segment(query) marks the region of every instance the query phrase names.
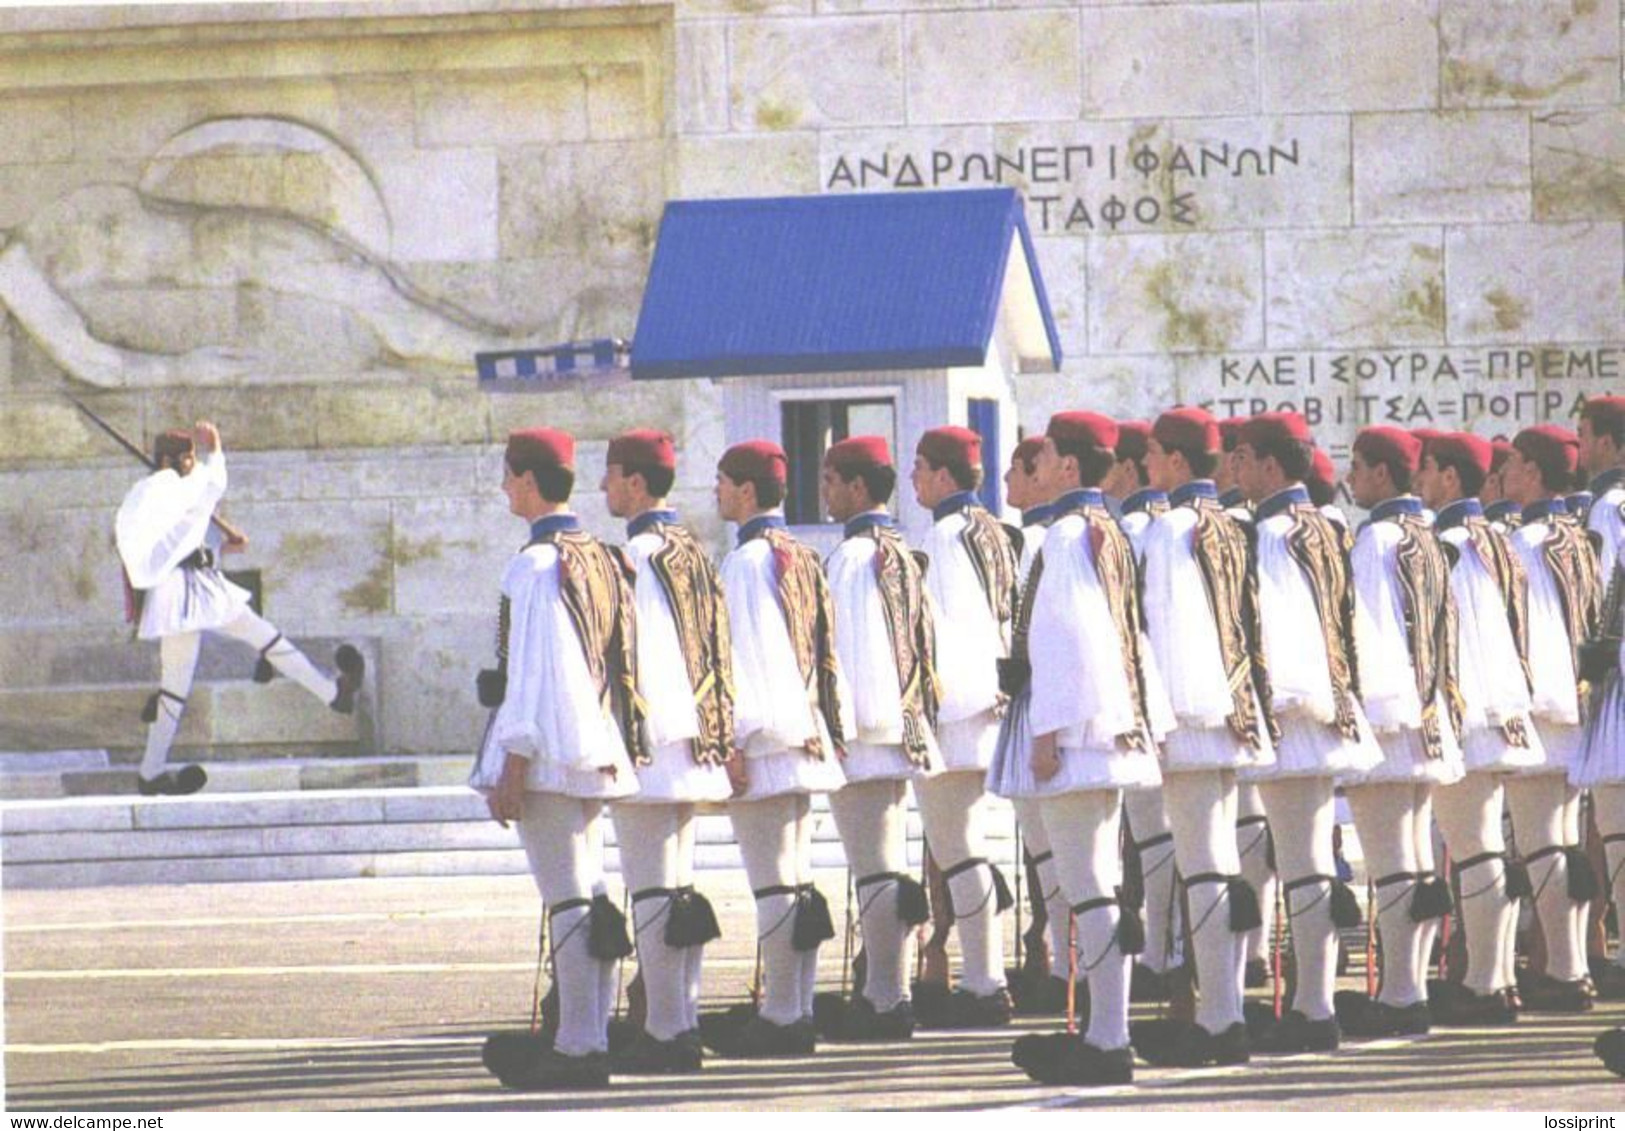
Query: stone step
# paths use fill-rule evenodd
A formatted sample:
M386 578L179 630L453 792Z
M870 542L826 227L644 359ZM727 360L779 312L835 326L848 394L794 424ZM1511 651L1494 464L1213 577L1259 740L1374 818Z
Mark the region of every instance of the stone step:
M125 884L390 876L524 873L528 868L514 832L491 822L483 799L463 786L238 794L207 793L185 798L98 797L0 803L0 878L6 887L56 887ZM696 868L738 868L739 859L730 821L721 807L709 807L696 818ZM819 866L837 866L845 861L835 827L822 798L815 803L814 858ZM991 856L1007 865L1013 852L1012 824L1007 816L993 821ZM917 816L910 814L909 831L912 867L918 865L921 843ZM613 822L605 824L607 865L619 870Z
M466 756L337 757L250 759L206 762L210 794L225 794L368 788L408 788L465 784L471 760ZM0 800L39 800L55 798L130 795L136 794L135 761L114 765L107 751L71 751L58 761L59 769L48 768L52 754L0 754ZM184 759L176 757L171 764L180 764Z

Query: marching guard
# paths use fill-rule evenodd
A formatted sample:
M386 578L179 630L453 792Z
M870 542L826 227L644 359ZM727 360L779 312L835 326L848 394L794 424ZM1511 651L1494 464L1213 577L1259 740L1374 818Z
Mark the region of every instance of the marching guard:
M514 821L547 913L554 980L559 992L558 1024L551 1044L505 1034L492 1037L485 1046L485 1064L507 1086L533 1090L604 1087L609 1081L607 1024L614 1004L616 962L632 952L623 916L605 894L601 821L604 801L627 797L639 789L633 761L643 762L641 704L636 685L636 628L630 564L622 554L585 533L568 506L575 479L574 438L559 429L538 428L512 432L505 447L503 488L512 513L529 524L529 539L504 570L499 616L498 666L480 679L481 702L494 710L469 784L486 795L491 814L503 827Z
M1625 679L1620 672L1625 663L1625 396L1590 398L1582 410L1579 427L1580 453L1584 467L1590 472L1593 498L1587 520L1588 533L1599 555L1599 581L1605 596L1599 624L1582 649L1582 675L1594 690L1584 740L1570 777L1575 787L1591 789L1596 824L1603 840L1607 883L1602 898L1611 899L1618 915L1625 904ZM1625 997L1625 947L1621 945L1611 962L1591 964L1599 995L1612 1001Z
M1493 464L1491 443L1469 433L1440 435L1428 445L1415 483L1419 496L1436 514L1436 530L1452 561L1450 580L1459 630L1458 669L1462 703L1460 739L1466 773L1459 782L1434 789L1434 806L1458 879L1458 909L1466 943L1466 969L1430 987L1429 1010L1434 1025L1505 1025L1517 1020L1513 974L1519 898L1526 895L1527 871L1512 866L1503 832L1506 773L1541 764L1544 754L1531 715L1531 680L1528 662L1528 582L1524 567L1506 535L1491 525L1477 496Z
M1258 786L1271 831L1291 934L1296 975L1290 1010L1253 1040L1253 1051L1273 1054L1337 1049L1342 1033L1333 1009L1339 929L1361 921L1353 892L1336 876L1333 840L1336 777L1369 769L1383 760L1357 697L1353 636L1353 595L1345 531L1333 524L1312 502L1303 484L1312 467L1313 447L1307 423L1296 413L1269 413L1246 420L1237 433L1236 478L1256 506L1255 556L1264 657L1270 688L1266 709L1279 727L1274 764L1241 772Z
M152 473L135 484L126 495L115 517L116 545L136 601L135 614L139 639L160 641L160 689L148 700L142 717L150 725L136 783L141 796L193 794L206 785L207 773L195 764L173 772L165 767L193 685L204 631L213 631L241 641L259 652L255 681L266 682L278 671L342 714L352 714L364 675L364 658L352 645L341 645L334 656L337 679L322 674L286 637L249 607L250 594L226 578L218 567L223 553L244 549L247 540L233 528L227 537L214 513L229 484L219 429L205 420L191 429L160 433L154 444Z
M929 920L925 889L907 871L906 835L908 782L943 768L934 733L938 694L934 630L921 572L887 508L898 479L887 441L879 436L857 436L835 443L824 456L821 492L829 515L844 524L843 539L826 561L835 615L835 642L843 677L842 702L850 720L843 768L846 784L828 798L852 874L862 933L865 977L862 989L820 1021L820 1034L835 1040L899 1040L913 1036L914 1014L908 991L909 939L913 928Z
M1580 791L1570 783L1581 749L1586 692L1579 674L1580 646L1593 635L1601 610L1596 558L1579 525L1570 519L1562 494L1578 463L1578 450L1557 427L1537 424L1516 435L1501 476L1507 497L1522 506L1520 524L1510 537L1528 576L1529 661L1533 684L1532 711L1544 755L1543 761L1510 777L1505 785L1517 844L1529 874L1536 914L1545 942L1546 970L1524 972L1518 981L1522 1004L1531 1011L1582 1012L1590 1009L1594 992L1588 973L1584 941L1587 903L1596 895L1596 880L1580 844Z
M721 574L730 625L734 664L734 748L729 764L735 790L729 812L755 902L759 946L766 982L757 1013L740 1025L722 1028L706 1038L715 1051L740 1058L808 1054L815 1050L814 999L819 945L835 935L826 900L811 881L812 834L811 793L835 793L845 782L839 761L844 749L832 604L819 556L789 533L782 509L788 464L783 450L769 441L750 441L729 447L717 465L716 492L720 517L737 525L737 545L722 562Z
M697 1071L703 1058L698 1032L703 946L721 935L713 908L693 883L695 805L727 801L732 791L725 767L733 748L733 681L730 630L719 577L707 553L666 503L677 470L672 436L660 430L639 429L623 433L610 441L602 485L610 515L627 521L627 552L636 571L637 687L644 704L643 727L647 760L636 766L639 790L612 806L624 882L631 895L633 930L646 1002L645 1028L632 1046L613 1057L614 1071L635 1074Z
M923 982L913 1004L922 1027L969 1028L1008 1024L1012 1009L1003 963L1003 944L996 917L1014 903L1005 879L987 858L985 778L996 745L1005 698L1000 689L997 664L1007 656L1017 597L1017 556L1008 534L975 495L983 476L980 436L965 427L947 426L926 431L918 442L911 481L918 503L932 510L933 522L923 546L927 559L926 586L933 603L941 693L936 740L944 762L943 772L914 781L926 843L942 871L959 939L962 963L959 987L952 995L927 997Z
M1012 1048L1013 1062L1039 1082L1096 1085L1129 1082L1133 1073L1128 1024L1130 957L1144 948L1144 924L1123 899L1120 836L1122 789L1156 785L1159 779L1155 741L1147 722L1140 656L1142 630L1136 566L1129 542L1107 509L1099 485L1113 464L1118 425L1097 413L1069 412L1052 416L1038 468L1062 512L1048 532L1025 585L1013 657L1005 666L1006 686L1015 695L988 781L1004 797L1037 798L1063 889L1076 922L1078 968L1088 979L1090 1006L1085 1032L1023 1037Z
M1269 700L1267 677L1259 657L1258 597L1247 529L1223 510L1212 475L1223 455L1217 423L1205 410L1187 407L1164 412L1151 430L1146 461L1152 486L1164 492L1172 508L1152 520L1144 538L1144 605L1147 636L1170 699L1176 725L1164 739L1161 798L1188 907L1200 995L1194 1023L1170 1026L1142 1025L1136 1030L1136 1050L1150 1063L1172 1067L1238 1063L1250 1059L1243 1007L1247 933L1263 926L1257 891L1242 877L1235 829L1238 770L1269 765L1273 760L1272 725L1262 706Z
M1374 426L1362 430L1354 442L1349 484L1356 503L1371 514L1356 538L1351 563L1355 591L1354 634L1360 700L1384 757L1380 763L1342 780L1371 875L1381 944L1381 984L1375 1000L1360 994L1339 995L1339 1023L1345 1034L1367 1037L1426 1033L1432 1024L1426 993L1426 970L1438 921L1452 910L1449 885L1437 872L1433 839L1432 787L1457 783L1465 773L1459 739L1463 709L1457 674L1458 633L1448 558L1410 485L1421 466L1423 440L1396 427ZM1447 844L1463 839L1450 821L1459 811L1449 806L1440 814Z

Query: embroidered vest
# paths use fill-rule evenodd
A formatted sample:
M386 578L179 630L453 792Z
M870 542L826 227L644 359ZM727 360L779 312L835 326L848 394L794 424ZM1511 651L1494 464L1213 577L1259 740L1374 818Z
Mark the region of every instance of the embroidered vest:
M1262 745L1258 724L1262 721L1274 738L1280 735L1269 706L1272 700L1263 659L1256 573L1252 567L1253 547L1246 529L1213 498L1196 498L1188 504L1197 516L1192 535L1192 553L1201 573L1215 624L1234 708L1227 720L1232 733L1254 749Z
M728 617L717 570L691 533L680 525L658 523L649 528L660 536L663 542L647 561L663 591L672 611L697 714L699 734L691 743L693 760L699 765L721 765L731 754L734 728L731 639Z
M875 541L874 570L885 615L901 696L904 732L903 749L911 764L924 768L930 764L928 737L936 722L940 694L935 657L935 635L930 608L926 602L922 570L894 526L870 526L859 536Z
M1356 704L1358 691L1353 630L1354 591L1350 581L1349 556L1351 549L1348 533L1334 524L1310 502L1298 502L1288 508L1293 524L1286 537L1287 549L1309 583L1320 619L1334 701L1334 728L1350 740L1359 738Z
M845 740L841 725L836 675L838 670L833 636L834 628L833 604L818 555L780 527L770 527L761 534L771 547L781 608L812 710L821 715L831 738L838 748L844 748ZM826 753L816 736L807 745L808 752L821 757Z
M1405 624L1421 709L1423 742L1429 758L1443 758L1443 735L1437 711L1442 699L1455 732L1459 735L1464 708L1460 692L1457 669L1458 630L1457 613L1449 583L1450 564L1434 530L1420 515L1402 514L1391 519L1403 532L1396 554Z

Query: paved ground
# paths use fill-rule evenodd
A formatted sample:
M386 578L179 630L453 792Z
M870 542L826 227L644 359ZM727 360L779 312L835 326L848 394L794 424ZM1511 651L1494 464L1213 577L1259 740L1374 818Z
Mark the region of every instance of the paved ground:
M1141 1069L1134 1086L1093 1092L1033 1087L1007 1063L1012 1030L922 1036L908 1046L828 1046L813 1058L763 1063L713 1060L700 1076L627 1080L608 1092L545 1096L503 1093L478 1063L484 1034L525 1024L533 985L537 902L525 878L384 880L5 892L5 1100L11 1110L342 1109L451 1110L569 1108L782 1108L907 1109L1012 1107L1298 1109L1386 1108L1593 1111L1620 1108L1625 1087L1589 1057L1590 1039L1605 1026L1625 1023L1625 1004L1578 1019L1531 1019L1511 1031L1455 1031L1422 1039L1352 1046L1335 1055L1258 1062L1250 1068L1181 1073ZM726 935L709 956L707 999L739 1000L751 973L743 877L709 873ZM825 950L827 982L838 983L839 945ZM843 880L832 875L822 886L834 896Z

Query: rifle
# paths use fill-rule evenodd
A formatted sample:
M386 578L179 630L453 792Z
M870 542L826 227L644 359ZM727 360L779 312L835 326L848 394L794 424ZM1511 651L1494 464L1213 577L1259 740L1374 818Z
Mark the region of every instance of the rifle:
M70 394L64 394L72 404L103 432L109 436L144 465L150 471L158 470L156 463L142 449L127 438L76 397ZM211 523L220 530L229 543L246 543L247 537L243 532L228 521L216 515L211 515Z

